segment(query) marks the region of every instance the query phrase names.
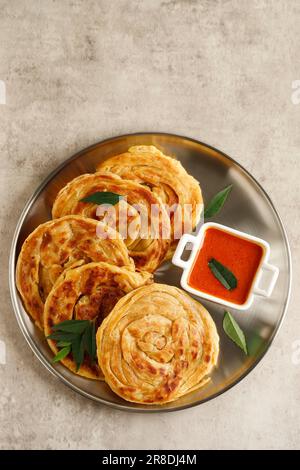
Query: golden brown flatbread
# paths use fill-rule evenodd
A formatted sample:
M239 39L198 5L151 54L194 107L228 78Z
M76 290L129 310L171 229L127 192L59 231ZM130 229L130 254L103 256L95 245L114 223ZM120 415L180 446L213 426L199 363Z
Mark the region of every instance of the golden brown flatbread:
M82 175L72 180L58 193L52 209L53 218L61 217L67 214L79 214L87 217L96 218L97 204L80 201L84 198L96 192L111 192L126 197L113 207L117 213L127 214L126 228L128 233L124 240L130 255L134 260L137 269L152 272L156 269L164 259L170 245L169 232L169 218L159 198L147 188L137 183L123 179L116 175L96 173ZM115 228L122 233L121 223L117 216ZM152 207L157 207L159 212L151 212ZM139 216L140 212L142 215L140 219L146 223L139 224ZM108 218L104 219L109 223ZM137 205L140 211L137 211Z
M117 232L94 220L79 216L70 215L62 218L50 221L38 226L28 237L23 244L18 260L16 272L16 278L17 286L27 311L39 328L43 329L43 311L45 301L54 283L64 270L93 261L106 261L119 266L125 266L130 270L134 270L134 264L123 241ZM96 233L97 226L110 238L99 238Z
M97 334L97 347L98 361L104 374L106 381L113 391L127 401L146 404L162 404L173 401L184 395L201 387L209 380L208 376L217 362L219 347L219 340L215 324L206 309L183 291L175 287L155 283L148 286L142 287L128 294L120 300L99 328Z
M44 331L46 336L51 335L53 325L60 323L67 320L88 320L96 322L96 328L100 325L103 320L110 312L121 297L135 289L141 286L152 282L152 275L146 272L140 273L134 272L123 267L114 266L104 263L89 263L71 270L64 271L52 289L46 300L44 311ZM72 371L84 377L95 379L99 379L104 378L97 363L92 364L88 357L85 357L84 361L77 373L76 366L71 353L61 362ZM55 340L49 339L48 342L55 355L58 351Z
M148 146L141 145L131 147L128 151L122 154L108 158L97 166L97 171L107 171L118 175L125 179L131 180L146 186L156 195L169 207L175 207L175 212L169 212L172 228L172 242L166 258L171 257L177 245L178 239L174 239L174 233L185 232L182 222L183 219L178 218L180 213L181 208L186 208L184 214L186 222L190 227L189 232L195 227L199 220L201 214L203 202L200 186L197 180L187 173L179 161L165 155L154 146Z

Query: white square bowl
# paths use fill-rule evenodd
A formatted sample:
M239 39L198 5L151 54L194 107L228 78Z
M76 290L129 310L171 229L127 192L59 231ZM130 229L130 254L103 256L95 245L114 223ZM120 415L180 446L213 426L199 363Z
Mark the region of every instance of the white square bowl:
M172 259L173 264L183 269L180 283L183 289L201 298L221 304L225 306L240 310L247 310L251 305L255 295L266 297L270 297L276 283L279 273L279 268L268 263L270 252L270 247L269 243L262 239L217 223L209 222L202 225L197 235L188 234L184 234L180 239ZM187 283L195 260L206 232L209 228L215 228L248 241L253 242L261 246L263 250L263 254L250 288L246 301L242 304L231 302L221 298L201 291L192 287ZM271 272L267 288L264 289L259 287L264 272ZM188 260L183 260L182 255L188 243L192 245L191 253Z

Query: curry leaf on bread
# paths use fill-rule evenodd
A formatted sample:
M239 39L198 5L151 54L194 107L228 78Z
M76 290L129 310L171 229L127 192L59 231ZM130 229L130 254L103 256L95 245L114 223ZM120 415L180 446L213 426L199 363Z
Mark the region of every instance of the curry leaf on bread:
M53 332L47 336L47 339L51 339L57 342L56 345L61 348L53 359L53 362L58 362L63 359L71 352L76 365L77 372L83 363L85 353L88 355L91 362L94 362L96 353L95 326L95 322L87 320L67 320L53 326L52 328Z
M71 351L71 347L70 345L62 348L53 359L53 362L58 362L65 358L70 352Z
M52 329L56 331L68 332L69 333L80 334L84 332L87 326L87 321L85 320L67 320L55 325L53 325Z
M105 204L109 204L114 205L118 203L118 202L124 197L120 195L119 194L107 191L98 192L100 191L91 194L85 197L80 200L82 202L93 203L98 205Z

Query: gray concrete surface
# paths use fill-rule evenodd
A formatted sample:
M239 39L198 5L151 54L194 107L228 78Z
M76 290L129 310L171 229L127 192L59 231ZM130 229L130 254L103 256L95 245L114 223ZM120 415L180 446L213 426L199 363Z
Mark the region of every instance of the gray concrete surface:
M1 233L0 256L1 309L0 320L0 340L6 344L6 364L0 364L0 447L13 449L80 448L181 448L300 448L300 362L292 358L300 338L300 290L297 286L300 272L299 191L300 105L292 103L292 82L300 78L299 44L300 38L300 2L296 0L237 1L171 0L126 1L56 0L0 0L0 79L6 84L6 105L0 104L0 225ZM294 289L287 318L270 352L250 376L232 390L215 400L196 408L172 414L144 415L127 414L96 405L70 391L50 375L33 355L17 327L10 301L7 276L8 254L14 228L24 203L41 180L58 164L75 152L97 141L118 133L156 130L184 134L204 141L223 150L241 162L263 185L272 198L287 228L294 259Z

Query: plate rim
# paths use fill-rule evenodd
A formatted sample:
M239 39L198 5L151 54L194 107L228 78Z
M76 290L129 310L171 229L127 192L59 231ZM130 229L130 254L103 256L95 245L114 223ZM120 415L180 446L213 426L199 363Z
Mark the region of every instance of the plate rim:
M262 186L252 174L242 165L223 151L201 141L187 136L165 132L148 132L127 133L101 140L77 152L62 162L44 178L28 199L20 215L13 235L9 257L9 287L11 300L15 316L19 327L27 343L35 355L47 370L55 377L61 381L67 386L74 391L98 404L103 404L112 408L124 411L129 411L135 413L150 413L173 412L180 411L197 406L212 400L225 393L238 384L255 369L258 364L264 359L279 332L281 328L288 309L291 294L292 276L292 262L290 245L288 240L287 233L281 218L277 210L270 197ZM269 340L268 345L261 354L245 372L238 378L218 392L189 404L181 405L175 408L153 408L146 407L142 405L137 407L129 406L124 400L124 405L112 402L108 399L100 398L90 394L74 384L70 382L53 366L49 362L44 356L32 339L20 313L18 306L17 292L15 276L16 248L20 231L25 218L29 209L36 198L52 178L69 163L88 151L92 150L102 144L127 137L141 136L152 135L175 137L182 140L186 140L205 147L212 150L233 163L243 171L258 187L269 203L276 216L285 241L288 265L288 289L281 317Z

